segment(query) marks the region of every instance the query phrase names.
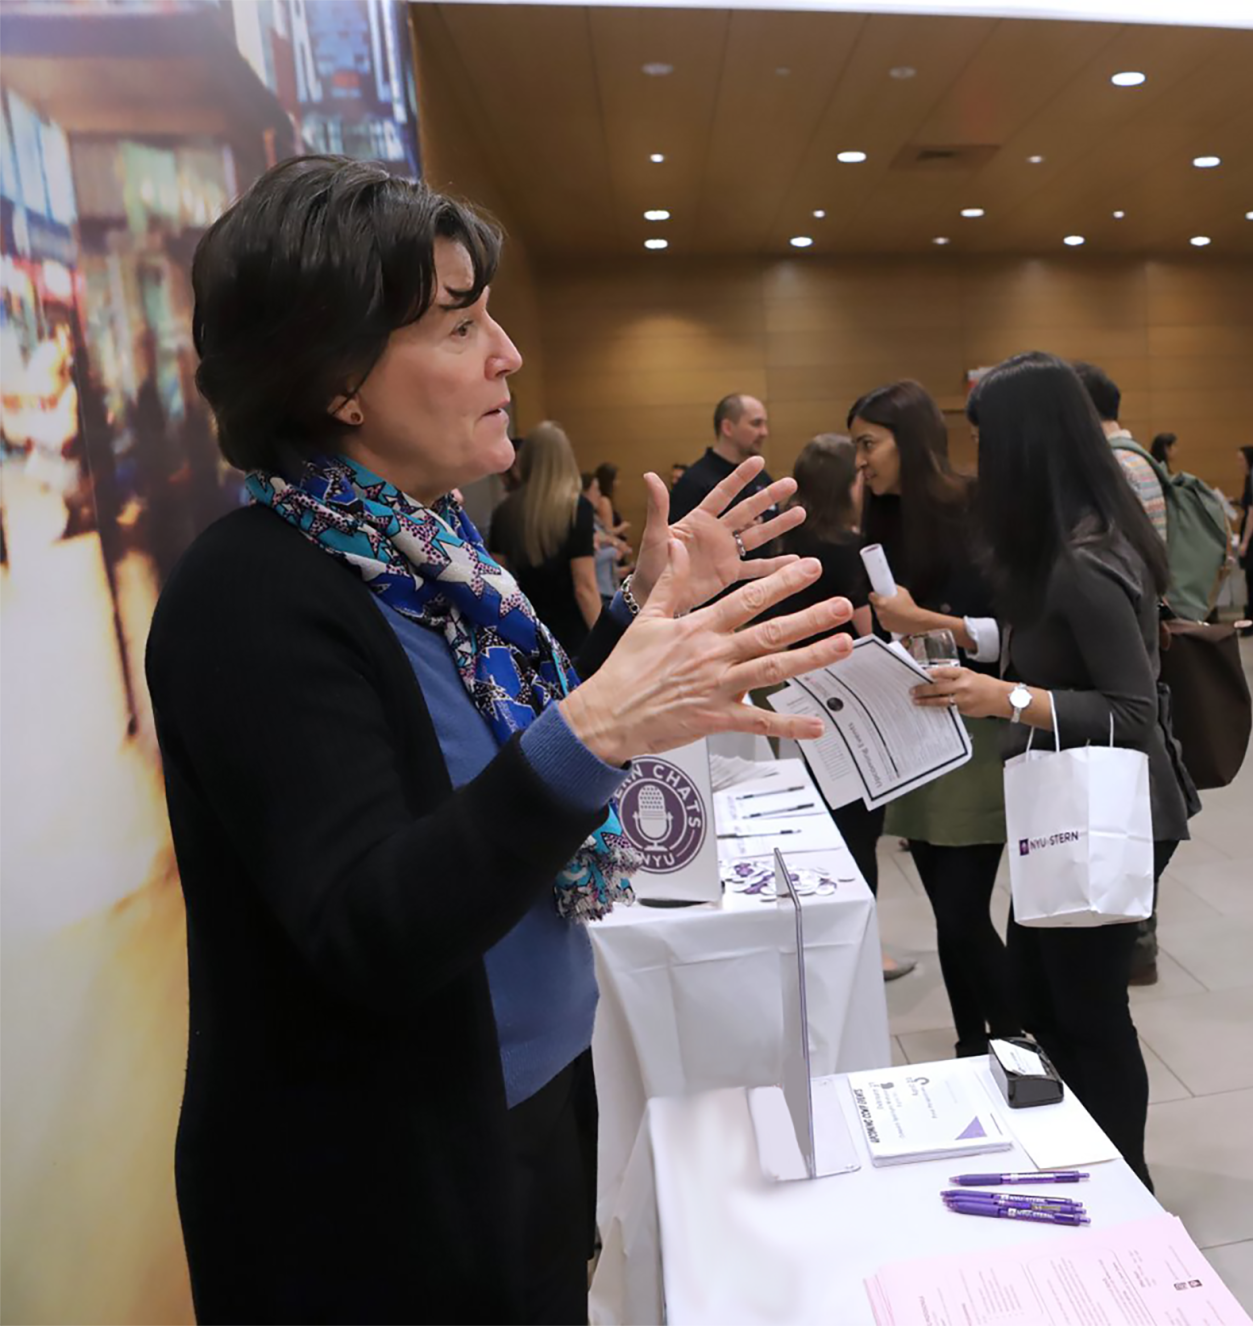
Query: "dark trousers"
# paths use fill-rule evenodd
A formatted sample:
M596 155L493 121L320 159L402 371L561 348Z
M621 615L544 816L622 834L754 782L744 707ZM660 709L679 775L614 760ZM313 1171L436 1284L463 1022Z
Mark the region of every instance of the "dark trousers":
M877 843L882 833L887 808L870 809L859 799L841 808L831 810L831 815L872 894L877 897L878 878Z
M526 1322L536 1326L584 1326L588 1320L588 1263L593 1253L595 1231L596 1153L598 1115L591 1051L584 1052L537 1093L509 1111L516 1182L520 1198L521 1237L524 1249L526 1277Z
M956 1028L958 1055L986 1053L988 1032L996 1036L1016 1035L1022 1027L1012 995L1005 948L990 917L990 902L1003 844L982 844L949 847L911 841L910 850L936 918L938 957Z
M1143 1153L1148 1101L1148 1077L1130 1009L1127 987L1137 929L1135 922L1088 929L1020 927L1011 915L1008 944L1011 969L1025 1026L1045 1050L1064 1079L1145 1184L1153 1190ZM1177 844L1155 843L1155 877L1160 878Z

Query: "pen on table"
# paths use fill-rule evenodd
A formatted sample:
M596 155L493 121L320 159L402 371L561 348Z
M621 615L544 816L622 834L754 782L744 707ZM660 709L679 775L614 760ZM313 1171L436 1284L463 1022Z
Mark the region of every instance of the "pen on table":
M777 796L785 793L800 792L805 790L803 785L765 790L741 794L733 794L732 799L738 800L755 798L765 796Z
M1019 1183L1067 1183L1085 1180L1090 1177L1087 1172L1073 1171L1056 1171L1036 1173L975 1174L951 1176L950 1182L963 1186L994 1186Z
M780 830L764 830L760 833L720 833L716 836L719 840L728 839L740 839L763 838L786 835L797 835L802 834L803 830L787 829Z
M1001 1206L1010 1206L1084 1213L1085 1209L1083 1203L1067 1199L1028 1195L1004 1194L974 1192L964 1189L942 1191L941 1196L948 1203L978 1203Z
M791 812L810 809L814 808L816 803L800 803L767 811L747 813L742 817L746 819L757 818L768 818L782 815Z
M949 1209L958 1214L994 1218L1003 1218L1075 1226L1086 1225L1091 1223L1087 1214L1016 1208L979 1203L948 1203Z

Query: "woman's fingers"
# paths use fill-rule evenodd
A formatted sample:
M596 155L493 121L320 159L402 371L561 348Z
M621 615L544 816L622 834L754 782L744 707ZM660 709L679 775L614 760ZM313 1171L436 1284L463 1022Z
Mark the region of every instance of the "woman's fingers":
M789 476L776 480L724 512L721 518L724 524L736 531L743 532L770 509L779 506L797 490L796 480ZM802 511L801 520L805 519L802 508L794 508Z
M715 486L699 505L699 509L715 517L719 517L751 481L764 467L764 457L754 456L743 462L729 475Z
M825 729L824 721L817 716L791 715L781 714L754 706L736 704L720 725L718 730L742 732L768 737L797 740L814 740L822 736Z
M796 506L787 509L768 521L758 524L752 524L739 531L741 540L746 550L752 551L805 522L806 514L803 508Z
M739 577L740 580L760 579L770 575L779 570L800 560L797 554L786 554L771 558L751 559L743 562Z
M774 618L738 632L734 638L735 653L740 660L747 660L785 648L790 645L828 632L850 620L853 610L849 600L837 596L798 612Z
M639 616L657 616L672 618L682 608L684 599L683 588L689 575L690 563L688 552L681 540L671 536L668 540L668 559L664 570L649 594L648 600Z
M835 664L848 657L853 647L852 638L845 634L839 634L799 649L768 654L737 665L729 669L726 676L726 684L738 690L752 690L777 685L791 678Z
M766 609L812 584L821 574L821 563L815 558L803 558L764 578L750 581L730 594L701 610L702 614L707 614L711 628L717 631L728 632L734 631L756 618Z

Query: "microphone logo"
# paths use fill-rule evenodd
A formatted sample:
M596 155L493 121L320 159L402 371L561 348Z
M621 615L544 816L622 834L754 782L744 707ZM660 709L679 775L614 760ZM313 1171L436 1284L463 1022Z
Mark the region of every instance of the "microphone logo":
M619 796L619 816L626 835L643 856L645 872L667 874L683 869L695 859L705 842L708 818L704 797L680 765L659 758L649 758L636 762Z
M661 789L653 784L648 784L641 788L637 803L635 815L635 824L641 836L651 842L658 842L665 838L670 831L673 821L673 817L667 808L665 797Z

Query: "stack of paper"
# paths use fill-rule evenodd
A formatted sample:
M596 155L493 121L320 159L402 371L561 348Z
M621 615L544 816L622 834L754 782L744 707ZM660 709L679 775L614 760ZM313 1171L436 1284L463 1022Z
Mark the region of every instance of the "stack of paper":
M719 857L724 861L770 856L776 847L790 855L803 852L841 850L844 844L802 760L785 758L765 767L757 765L757 776L714 793L715 820L717 825Z
M965 1082L955 1075L932 1076L918 1067L906 1067L849 1074L848 1084L874 1166L881 1166L1011 1149L1012 1139L1004 1132L992 1103L967 1089Z
M1176 1217L1164 1214L1103 1229L1050 1227L1048 1236L1025 1244L892 1264L865 1282L878 1326L1078 1326L1089 1323L1109 1326L1248 1326L1251 1320L1202 1255Z

